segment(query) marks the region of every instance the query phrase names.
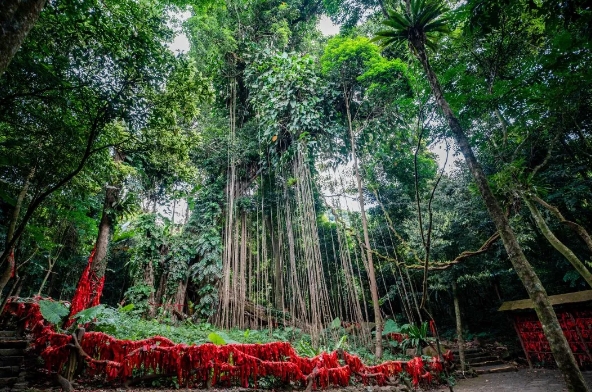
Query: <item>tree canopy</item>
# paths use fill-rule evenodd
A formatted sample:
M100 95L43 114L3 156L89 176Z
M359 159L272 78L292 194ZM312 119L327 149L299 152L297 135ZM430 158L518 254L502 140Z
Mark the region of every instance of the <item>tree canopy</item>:
M592 44L591 13L586 1L384 1L248 0L244 1L54 0L26 14L15 12L11 1L0 5L0 31L16 35L0 45L0 50L15 54L0 66L0 275L1 295L44 296L71 301L93 248L103 266L95 271L106 285L100 302L113 306L134 303L133 317L178 323L182 321L242 329L292 328L306 331L311 348L329 344L332 319L364 325L355 343L368 357L373 351L372 328L389 357L401 352L380 336L381 327L435 320L442 338L457 336L454 297L458 300L465 336L483 333L517 347L512 325L500 321L495 311L501 302L529 297L538 300L537 314L545 325L559 325L546 296L590 289L592 206ZM322 36L318 23L326 15L342 29L336 36ZM180 33L190 44L181 54L169 48ZM565 374L570 362L554 349L555 357ZM21 17L31 25L15 27Z

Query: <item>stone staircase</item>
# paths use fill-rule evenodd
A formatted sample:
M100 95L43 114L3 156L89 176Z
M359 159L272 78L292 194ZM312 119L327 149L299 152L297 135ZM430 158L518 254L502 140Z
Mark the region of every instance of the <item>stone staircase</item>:
M465 349L465 359L468 369L474 371L477 375L491 373L497 373L518 371L516 365L511 363L505 362L497 357L480 349L472 348L468 349ZM458 369L460 369L460 362L458 350L453 350L456 364Z
M0 331L0 391L17 391L27 389L28 385L26 381L26 373L24 368L25 356L24 352L28 345L28 340L18 337L15 331Z

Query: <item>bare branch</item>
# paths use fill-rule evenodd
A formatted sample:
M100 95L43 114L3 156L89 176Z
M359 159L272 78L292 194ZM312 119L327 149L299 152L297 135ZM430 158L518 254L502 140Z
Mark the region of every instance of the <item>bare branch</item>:
M461 262L470 257L484 253L488 251L491 247L500 237L499 233L495 232L477 251L464 251L452 261L444 262L430 265L428 270L445 270ZM422 265L408 265L407 268L414 269L422 269L425 267Z

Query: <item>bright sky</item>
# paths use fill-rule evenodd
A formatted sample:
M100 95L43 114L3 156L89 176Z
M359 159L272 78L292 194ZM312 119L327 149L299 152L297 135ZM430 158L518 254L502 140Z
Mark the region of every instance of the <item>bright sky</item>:
M179 33L175 38L173 42L169 45L169 49L176 53L185 53L189 51L190 45L189 41L187 37L184 33Z
M190 44L187 36L183 33L181 28L181 24L191 17L191 11L185 11L178 13L175 15L178 19L179 26L171 26L175 29L176 35L173 41L169 46L169 49L176 53L184 53L188 52L190 48Z
M447 153L446 144L443 140L429 146L428 149L436 155L436 160L440 169L443 167L445 162L446 162L445 173L451 173L455 166L455 161L459 160L463 157L458 155L456 145L454 141L449 139L448 142L450 147ZM446 160L448 154L448 159Z
M334 24L326 15L323 15L319 21L317 25L317 27L321 32L324 36L330 36L335 35L339 33L339 26Z

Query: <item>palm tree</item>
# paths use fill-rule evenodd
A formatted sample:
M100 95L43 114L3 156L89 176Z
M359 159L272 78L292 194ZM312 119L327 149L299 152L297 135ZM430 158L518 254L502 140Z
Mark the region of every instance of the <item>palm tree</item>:
M534 270L524 255L508 220L490 188L482 168L475 156L468 138L459 121L444 96L437 77L430 64L427 49L435 49L435 40L439 35L448 31L447 24L448 20L445 7L434 0L405 0L405 7L400 6L399 10L387 12L389 16L384 23L389 29L379 32L374 40L379 41L385 46L396 44L407 44L424 69L435 99L446 119L456 142L461 151L478 187L487 209L499 232L513 266L527 291L541 322L555 359L566 381L569 391L580 392L589 390L562 331L555 313L550 303L546 292Z

